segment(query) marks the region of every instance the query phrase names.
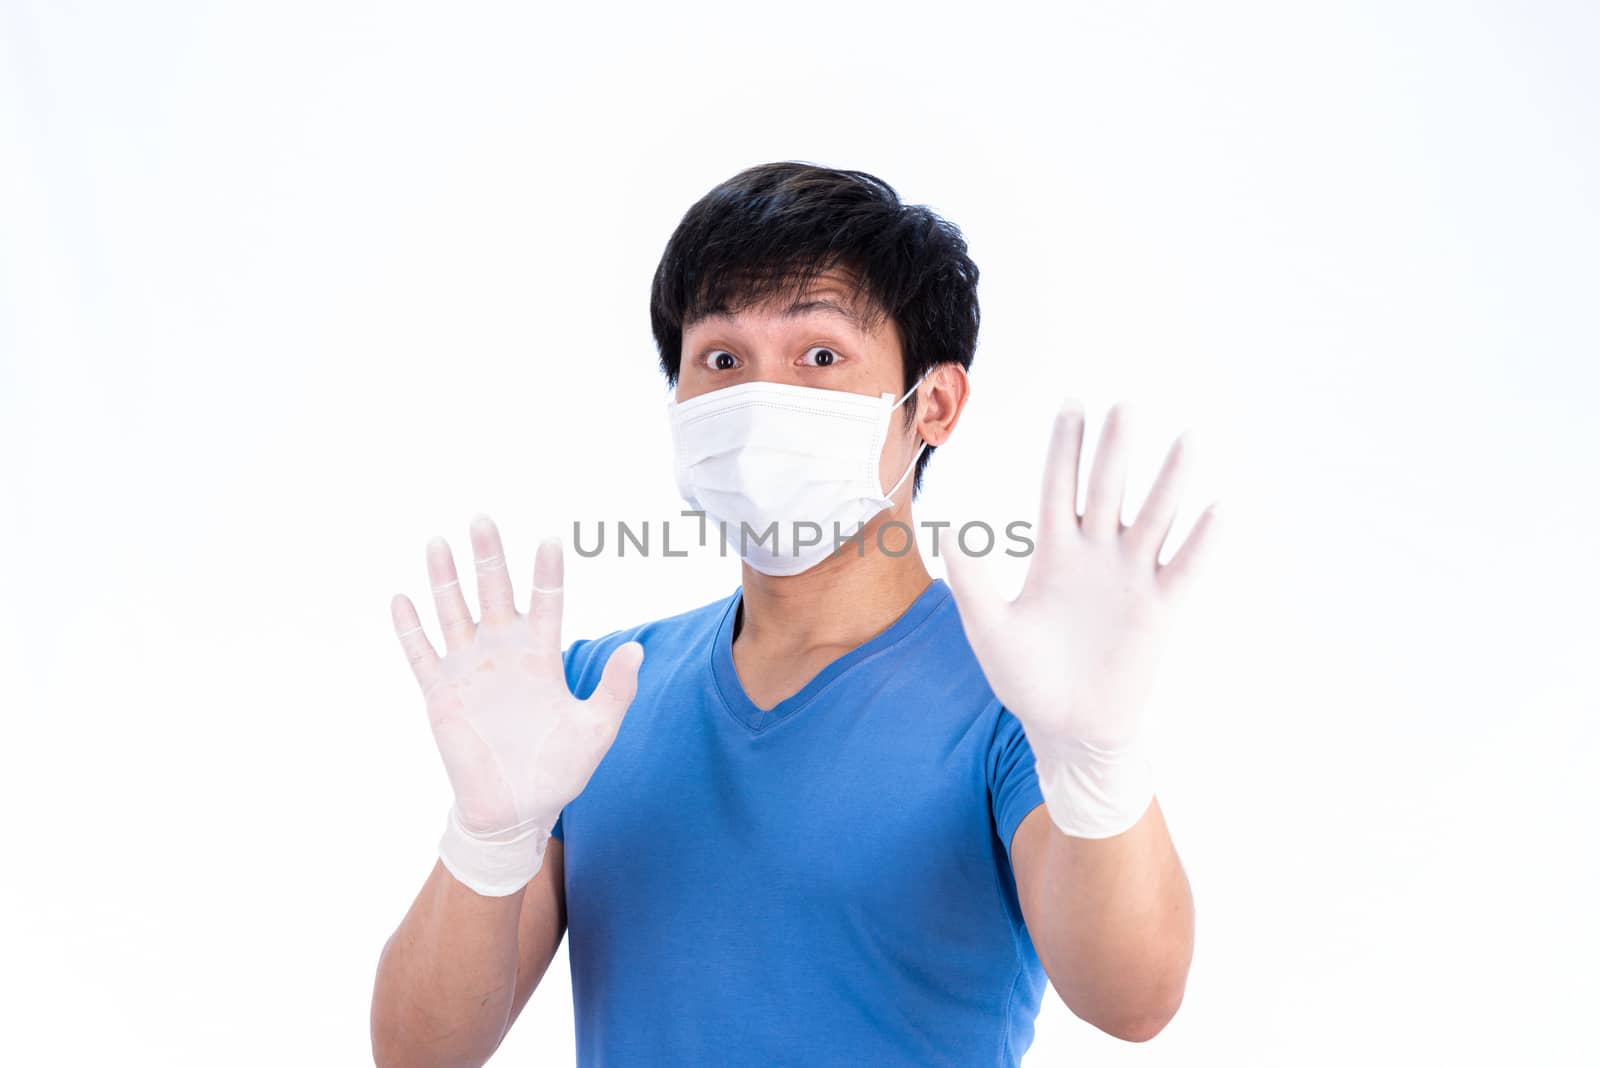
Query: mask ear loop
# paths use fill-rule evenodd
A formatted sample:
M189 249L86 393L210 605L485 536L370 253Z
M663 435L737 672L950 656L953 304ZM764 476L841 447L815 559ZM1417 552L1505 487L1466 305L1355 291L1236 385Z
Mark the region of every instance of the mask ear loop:
M906 391L891 407L891 412L899 407L915 392L931 373L931 367L915 382L911 388Z
M928 443L923 440L905 471L896 482L893 487L883 495L887 498L892 499L894 494L904 483L915 467L923 452L927 447ZM915 392L931 373L931 367L913 385L890 409L891 412L899 407Z
M916 464L922 453L927 448L927 442L923 441L903 474L891 489L884 496L892 500L894 494L906 480L915 468Z

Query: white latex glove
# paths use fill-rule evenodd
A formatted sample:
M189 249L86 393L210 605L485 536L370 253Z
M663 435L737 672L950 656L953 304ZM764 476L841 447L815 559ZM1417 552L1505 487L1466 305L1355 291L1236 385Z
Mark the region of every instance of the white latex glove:
M500 537L492 520L480 514L470 526L482 619L475 624L464 600L449 545L437 537L427 547L428 570L447 653L440 659L423 630L409 598L397 594L390 603L395 629L424 694L429 721L455 795L439 850L443 864L462 884L487 897L515 893L538 873L550 833L563 807L581 792L612 742L634 694L644 649L635 641L621 645L608 660L596 691L587 701L578 701L567 688L560 645L563 564L560 542L550 538L539 545L528 614L518 612Z
M1203 512L1183 545L1163 567L1156 562L1177 510L1187 434L1175 441L1133 525L1121 524L1127 458L1125 405L1114 407L1107 416L1091 473L1083 517L1077 516L1077 485L1084 431L1083 408L1069 399L1057 416L1046 466L1039 531L1024 585L1016 601L1005 602L973 572L975 566L958 548L947 556L948 577L968 639L997 698L1022 724L1035 758L1042 794L1052 821L1064 834L1100 839L1124 832L1140 821L1155 792L1144 745L1143 714L1172 611L1192 580L1214 527L1215 501Z

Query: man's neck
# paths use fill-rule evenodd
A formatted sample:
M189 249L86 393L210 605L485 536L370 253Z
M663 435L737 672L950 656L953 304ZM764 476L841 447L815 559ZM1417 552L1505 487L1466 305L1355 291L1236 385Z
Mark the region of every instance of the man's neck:
M882 541L893 551L905 543L904 529L914 529L908 507L879 514L864 530L860 549L851 541L838 552L799 575L784 577L767 576L745 565L743 569L741 620L735 642L774 652L803 652L820 648L854 648L890 627L926 589L932 579L913 540L907 551L895 557L879 550L878 530L884 524L898 519L906 528L885 533Z

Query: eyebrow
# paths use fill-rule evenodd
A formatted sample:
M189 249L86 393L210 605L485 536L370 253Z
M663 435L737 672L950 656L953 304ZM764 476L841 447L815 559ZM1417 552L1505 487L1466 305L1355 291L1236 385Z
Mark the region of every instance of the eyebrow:
M791 318L816 310L829 311L846 319L858 327L866 326L861 316L851 309L834 300L825 298L815 298L807 300L797 300L786 308L782 315Z

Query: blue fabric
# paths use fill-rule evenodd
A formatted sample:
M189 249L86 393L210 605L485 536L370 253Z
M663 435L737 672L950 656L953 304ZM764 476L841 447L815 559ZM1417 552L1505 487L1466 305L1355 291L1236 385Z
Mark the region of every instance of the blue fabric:
M610 652L629 639L645 646L639 691L611 748L581 795L564 810L555 832L563 843L578 1065L963 1066L1016 1065L1032 1039L1046 979L1021 916L1009 856L1012 834L1041 799L1032 754L1019 723L993 696L967 643L948 586L936 580L888 630L837 659L793 696L764 712L748 700L732 664L731 643L739 594L674 617L572 645L565 654L568 682L580 698L593 693Z

